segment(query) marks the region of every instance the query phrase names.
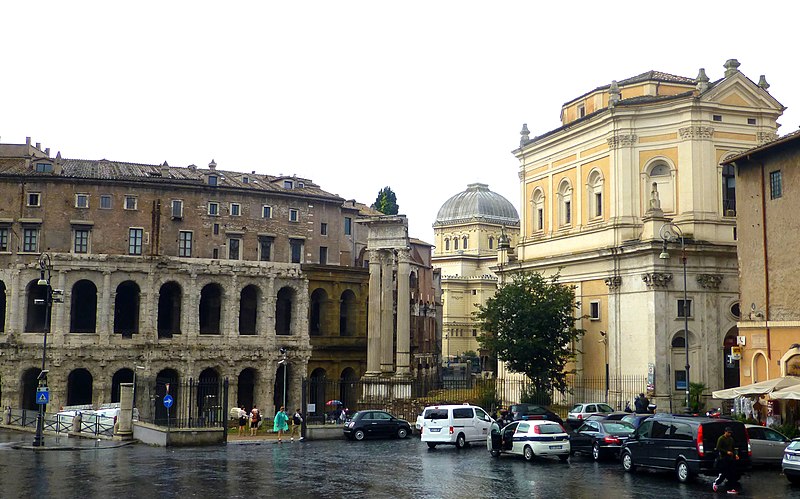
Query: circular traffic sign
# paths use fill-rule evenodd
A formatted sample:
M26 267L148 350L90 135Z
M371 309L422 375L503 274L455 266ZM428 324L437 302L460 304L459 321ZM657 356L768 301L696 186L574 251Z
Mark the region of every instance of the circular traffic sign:
M163 405L168 409L172 406L174 401L172 396L168 394L163 398Z

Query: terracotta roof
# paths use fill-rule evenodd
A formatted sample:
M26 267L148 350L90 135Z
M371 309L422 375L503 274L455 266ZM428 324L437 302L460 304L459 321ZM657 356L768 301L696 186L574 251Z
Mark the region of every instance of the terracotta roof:
M624 79L617 82L619 86L623 86L648 81L654 81L670 83L687 84L693 85L696 84L696 79L685 77L654 70L650 70L641 74ZM610 88L610 83L605 85L599 86L583 94L564 103L561 107L566 106L587 96L595 92L605 90Z
M778 146L800 139L800 130L798 130L766 143L754 147L727 159L719 164L725 165L732 163L752 155L757 154Z

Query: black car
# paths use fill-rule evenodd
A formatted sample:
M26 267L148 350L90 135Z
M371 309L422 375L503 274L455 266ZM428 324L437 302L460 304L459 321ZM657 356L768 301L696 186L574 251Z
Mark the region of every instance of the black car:
M597 461L609 456L617 456L622 445L635 430L633 426L623 421L587 421L573 433L570 440L571 454L582 453L591 455L593 459Z
M556 422L563 426L563 421L557 414L545 407L540 405L522 403L520 404L514 404L509 407L509 416L514 421L536 419L543 419Z
M644 421L652 417L652 414L642 414L632 413L625 416L620 420L630 423L634 428L638 428Z
M360 441L368 437L390 437L405 438L412 432L409 423L405 420L397 418L387 412L378 410L363 410L355 413L344 425L343 432L346 437Z
M717 475L715 463L717 455L715 449L718 438L723 434L726 427L731 427L736 447L737 457L735 461L736 470L740 473L751 468L750 442L744 424L740 422L713 418L663 414L656 414L643 422L623 445L621 452L621 462L624 470L632 472L638 467L673 470L679 481L686 482L698 474Z

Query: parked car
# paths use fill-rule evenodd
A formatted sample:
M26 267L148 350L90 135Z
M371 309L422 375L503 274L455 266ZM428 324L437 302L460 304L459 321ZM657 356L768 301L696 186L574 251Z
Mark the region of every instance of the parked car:
M588 420L571 436L571 452L588 454L597 461L609 456L617 457L622 445L636 429L630 424L623 421L596 421Z
M697 474L716 475L715 460L718 454L715 450L717 440L729 425L732 429L738 458L735 462L736 470L741 473L751 468L751 453L750 442L744 424L740 422L715 418L662 414L656 414L642 423L623 445L621 451L621 461L624 471L633 472L638 467L673 470L680 482L687 482Z
M620 420L630 423L634 428L638 428L642 422L652 417L652 414L628 414Z
M575 404L569 412L567 416L567 424L573 428L577 428L583 424L583 420L590 415L597 414L602 414L606 415L614 412L613 408L607 404L594 402L596 403L583 403Z
M426 407L423 414L423 423L421 440L426 443L431 450L440 444L449 444L461 449L471 442L484 442L489 434L489 429L494 420L482 408L468 404L461 405L446 405Z
M569 437L561 424L547 420L541 419L537 420L516 421L511 423L501 429L497 423L492 423L490 433L486 440L488 450L494 458L504 453L523 456L527 461L532 461L535 457L544 456L557 456L562 461L566 461L570 454L570 442Z
M620 411L616 411L609 414L603 413L595 414L585 417L584 421L590 420L599 421L616 421L623 420L624 417L630 415L631 413Z
M343 432L346 437L360 441L368 437L390 437L405 438L412 432L409 423L403 419L399 419L387 412L378 410L365 410L357 411L344 425Z
M541 405L521 403L522 404L514 404L509 407L509 411L512 421L542 419L552 421L563 425L563 420L559 415L547 408Z
M747 424L746 427L750 440L752 452L751 460L753 464L773 465L777 466L781 464L786 447L789 445L790 441L786 436L775 430L757 425L753 425Z
M791 483L796 485L800 485L800 439L795 439L785 448L782 464L782 470L784 474Z

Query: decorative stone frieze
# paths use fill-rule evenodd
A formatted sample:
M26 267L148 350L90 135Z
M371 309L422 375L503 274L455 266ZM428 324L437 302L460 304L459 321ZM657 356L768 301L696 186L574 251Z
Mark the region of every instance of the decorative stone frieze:
M713 127L703 126L690 126L688 127L680 128L679 133L682 140L699 139L711 139L713 135L714 129Z
M723 276L719 274L698 274L697 277L697 281L703 288L708 289L719 289Z
M604 282L609 289L616 289L620 287L622 282L622 280L621 276L616 275L618 276L610 276L604 279Z
M763 144L774 141L778 138L777 134L774 132L766 132L762 131L757 133L757 139L759 144Z
M621 147L629 147L634 145L637 140L637 136L634 134L619 134L608 138L607 141L609 148L614 149Z
M648 287L665 287L671 282L673 277L671 273L651 272L642 275L642 279Z

